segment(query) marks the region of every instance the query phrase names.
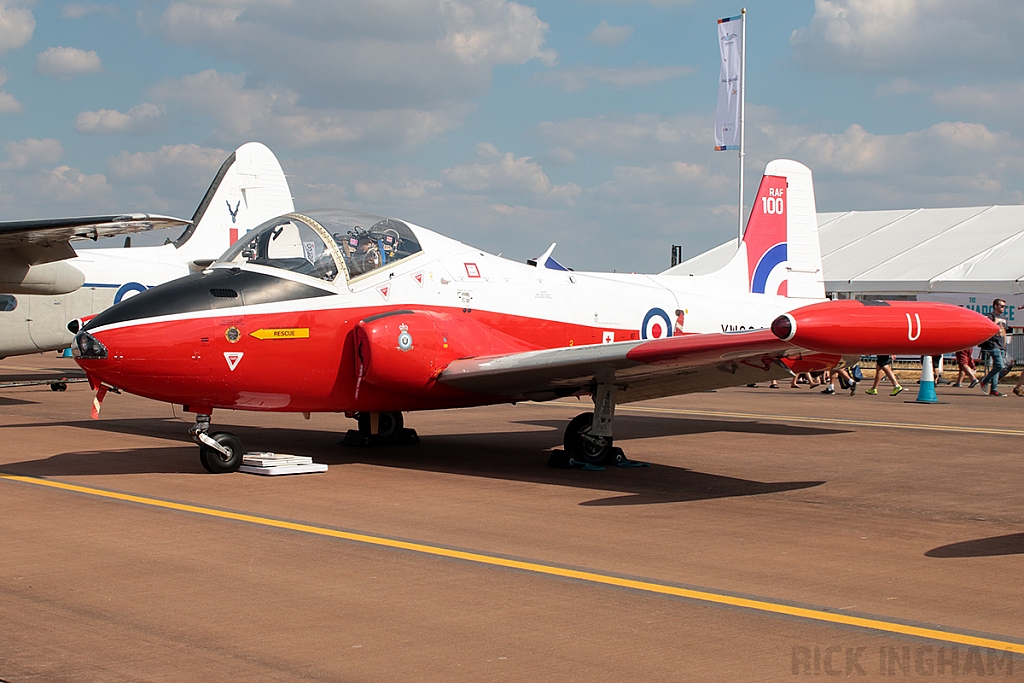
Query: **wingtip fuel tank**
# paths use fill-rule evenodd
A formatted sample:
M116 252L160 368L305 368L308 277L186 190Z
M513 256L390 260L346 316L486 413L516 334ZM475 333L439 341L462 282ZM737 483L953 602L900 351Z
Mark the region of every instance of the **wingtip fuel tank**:
M999 329L991 320L969 309L943 303L900 301L841 300L822 302L799 308L779 316L771 325L772 332L781 339L814 351L842 354L857 354L936 355L973 347L996 333Z

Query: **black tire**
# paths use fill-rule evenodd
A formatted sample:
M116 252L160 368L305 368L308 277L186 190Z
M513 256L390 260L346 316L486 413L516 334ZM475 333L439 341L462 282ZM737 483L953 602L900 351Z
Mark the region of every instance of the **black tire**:
M613 452L613 438L588 438L592 425L593 413L588 412L576 416L568 425L565 431L563 442L566 453L575 460L597 465L606 463Z
M207 447L201 445L199 458L202 466L207 472L214 474L216 473L211 467L207 459L206 451L209 450Z
M217 474L237 471L241 464L244 452L240 439L231 433L219 432L208 435L215 441L229 450L230 455L226 456L215 449L204 444L200 446L200 461L209 472Z
M378 418L378 432L376 436L378 440L383 443L387 443L395 440L400 434L404 426L404 420L401 412L381 412Z

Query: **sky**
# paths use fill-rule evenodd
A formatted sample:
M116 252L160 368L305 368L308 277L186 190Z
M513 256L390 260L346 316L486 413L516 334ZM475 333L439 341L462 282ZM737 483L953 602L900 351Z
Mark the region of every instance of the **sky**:
M670 266L671 244L681 245L686 259L736 236L738 154L712 150L720 62L716 19L737 15L742 4L717 0L195 0L77 3L0 0L0 220L138 212L190 218L221 163L239 144L259 140L276 153L288 178L297 209L348 208L399 217L516 261L537 256L556 241L555 258L574 269L658 272ZM747 0L746 207L768 160L784 157L805 163L814 173L818 212L1023 203L1024 190L1024 54L1014 46L1024 27L1024 3L1012 0Z

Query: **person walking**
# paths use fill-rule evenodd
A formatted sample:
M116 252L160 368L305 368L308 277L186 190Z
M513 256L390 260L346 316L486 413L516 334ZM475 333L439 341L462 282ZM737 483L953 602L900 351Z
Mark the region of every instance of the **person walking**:
M902 392L903 388L894 375L891 367L892 359L892 355L876 355L876 371L872 387L864 392L868 395L877 395L877 390L883 376L887 377L893 385L893 389L889 396L895 396Z
M956 381L952 386L961 388L963 380L969 377L970 381L968 388L974 388L979 383L975 371L975 365L973 357L973 348L961 350L956 352L956 359L958 366L958 375Z
M994 299L992 306L992 311L988 316L1000 329L989 339L979 345L985 355L991 361L991 370L980 380L981 390L990 396L1001 397L1005 395L998 391L998 383L1004 370L1005 345L1007 321L1004 315L1005 301L1001 299Z

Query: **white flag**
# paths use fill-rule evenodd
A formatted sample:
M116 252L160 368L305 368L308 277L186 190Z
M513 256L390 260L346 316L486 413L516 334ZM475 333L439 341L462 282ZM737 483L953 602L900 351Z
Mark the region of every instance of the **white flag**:
M718 29L722 62L715 128L715 151L739 150L740 121L741 55L742 25L741 16L719 19Z

